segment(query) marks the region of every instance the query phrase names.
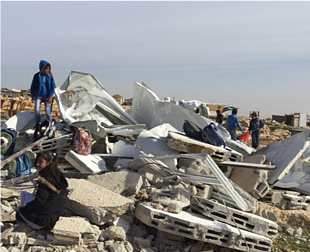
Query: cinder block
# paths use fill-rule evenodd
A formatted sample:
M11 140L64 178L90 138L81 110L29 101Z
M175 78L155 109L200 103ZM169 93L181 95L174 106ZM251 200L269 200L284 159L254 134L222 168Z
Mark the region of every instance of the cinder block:
M244 230L240 230L227 224L220 222L215 222L199 216L201 215L185 212L179 214L175 214L155 209L149 206L145 206L140 203L136 209L136 217L141 221L147 225L155 228L159 230L188 238L218 245L229 248L243 251L247 251L247 245L251 252L260 252L264 251L269 252L273 242L268 238Z
M199 141L189 137L183 134L169 131L168 136L168 146L173 149L181 152L190 153L206 153L210 155L213 160L219 162L228 161L232 161L239 162L243 160L243 155L233 150L229 150Z
M206 199L210 199L213 191L213 187L208 185L204 185L202 186L196 185L197 193L196 195L199 197Z
M310 204L304 203L302 203L302 209L308 211L310 210Z
M280 207L283 210L298 210L302 209L302 204L304 203L298 202L292 202L288 199L284 198L281 200Z
M239 228L262 235L274 238L278 235L278 225L274 222L260 216L242 211L238 210L234 208L227 207L227 208L223 205L214 201L197 197L196 196L196 201L193 197L191 200L191 209L200 213L206 216L233 226L235 226L235 221ZM229 212L228 214L227 209Z
M294 195L288 194L284 194L283 197L293 203L304 203L306 202L306 198L304 197Z
M280 204L283 197L285 197L282 195L288 194L297 196L301 193L298 192L282 190L275 190L271 189L273 190L269 190L267 194L264 196L263 200L266 202L271 203L277 205L279 205Z
M46 140L40 145L32 148L33 152L38 153L43 151L47 151L59 149L63 148L68 147L70 146L72 142L72 138L73 134L68 134L59 137L47 140Z

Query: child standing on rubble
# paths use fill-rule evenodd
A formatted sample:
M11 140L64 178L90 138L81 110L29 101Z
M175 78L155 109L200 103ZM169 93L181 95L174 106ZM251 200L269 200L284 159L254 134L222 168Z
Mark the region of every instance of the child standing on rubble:
M39 69L40 71L34 74L31 86L31 93L32 101L35 101L35 117L36 123L34 136L34 140L37 140L37 134L41 127L41 116L40 118L41 103L44 103L45 108L45 112L47 116L47 120L52 124L51 110L52 112L52 103L55 90L55 84L54 79L51 72L51 67L50 63L42 59L39 64Z
M42 229L46 231L53 227L59 218L59 217L64 215L65 205L65 198L68 185L67 181L63 174L58 170L58 155L54 155L50 150L37 155L36 160L36 168L38 169L39 173L34 193L35 199L19 209L16 214L16 218L24 222L34 229L38 230Z

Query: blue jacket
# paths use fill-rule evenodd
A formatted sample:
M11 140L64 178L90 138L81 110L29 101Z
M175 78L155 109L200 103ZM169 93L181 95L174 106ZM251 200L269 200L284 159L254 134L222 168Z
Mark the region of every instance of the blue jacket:
M250 122L249 130L247 131L252 131L252 133L256 133L254 132L258 133L261 131L258 131L264 127L264 124L261 119L257 118L254 119L251 119Z
M47 64L49 64L47 61L43 60L41 60L39 64L39 68L40 72L37 72L33 77L32 83L31 86L31 96L32 98L36 98L37 95L40 95L43 83L43 74L42 76L41 73L42 71ZM55 83L52 74L48 75L46 74L44 75L46 78L46 85L47 97L52 97L54 96L55 88Z
M232 114L228 116L227 120L227 124L226 129L229 130L235 130L236 128L236 124L240 130L240 131L244 131L243 130L240 124L239 125L239 121L238 117L234 114Z

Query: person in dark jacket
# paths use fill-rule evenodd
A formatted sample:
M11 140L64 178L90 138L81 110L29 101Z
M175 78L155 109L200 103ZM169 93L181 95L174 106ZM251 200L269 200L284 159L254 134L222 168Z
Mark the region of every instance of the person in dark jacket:
M217 113L216 122L223 126L223 114L221 114L220 110L217 110L216 113Z
M264 126L264 122L263 124L262 120L257 117L257 113L256 112L252 112L254 113L251 113L251 118L249 128L248 130L252 137L252 146L255 150L259 145L260 139L260 131Z
M66 179L62 173L58 170L58 155L54 156L50 150L37 155L36 160L36 166L39 172L34 194L35 195L35 199L19 209L16 214L16 218L26 223L34 229L39 230L41 229L48 230L52 228L60 217L64 215L66 196L68 184Z
M51 113L52 107L52 103L55 90L55 84L53 76L51 72L51 64L44 60L41 60L39 64L39 69L40 71L34 74L31 86L31 96L33 101L35 101L35 114L36 126L34 135L34 139L37 140L37 134L41 127L41 116L40 118L41 103L44 103L45 108L45 112L47 116L47 120L52 124L52 118Z

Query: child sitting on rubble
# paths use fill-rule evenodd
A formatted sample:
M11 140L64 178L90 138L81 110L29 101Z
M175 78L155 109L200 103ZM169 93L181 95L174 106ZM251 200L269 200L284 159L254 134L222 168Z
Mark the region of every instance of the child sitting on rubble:
M34 140L37 140L37 136L39 129L40 131L41 123L40 111L41 109L41 103L44 103L46 116L49 123L52 123L52 118L51 114L52 108L52 103L55 90L55 84L53 76L51 72L51 64L44 60L41 60L39 64L39 69L40 71L36 73L33 77L31 88L31 95L32 99L35 103L35 117L36 123L34 135Z
M54 155L50 150L37 155L36 160L36 168L38 169L39 173L34 193L35 199L19 209L16 214L17 220L23 221L34 229L38 230L42 229L47 231L53 227L59 218L59 217L64 215L65 205L65 200L68 184L66 179L62 173L58 170L58 155Z

